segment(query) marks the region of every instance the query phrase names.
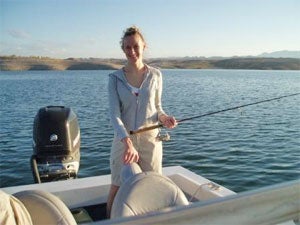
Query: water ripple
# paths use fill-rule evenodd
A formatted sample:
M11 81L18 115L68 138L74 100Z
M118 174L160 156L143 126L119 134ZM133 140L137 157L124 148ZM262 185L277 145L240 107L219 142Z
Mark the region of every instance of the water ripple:
M164 143L164 166L181 165L237 192L300 178L300 156L299 152L300 140L300 102L299 95L279 101L275 101L187 121L180 123L176 129L167 131L171 134L171 140ZM108 71L27 71L23 72L0 72L0 96L1 106L0 129L0 187L33 183L29 162L32 151L32 129L33 119L39 108L49 105L64 105L72 108L78 117L81 131L81 161L79 177L85 177L106 174L110 173L109 166L110 147L113 134L108 115L107 91L106 91ZM299 92L300 82L300 73L291 71L196 70L163 70L164 80L163 104L166 111L179 119L186 118L235 106L292 93Z

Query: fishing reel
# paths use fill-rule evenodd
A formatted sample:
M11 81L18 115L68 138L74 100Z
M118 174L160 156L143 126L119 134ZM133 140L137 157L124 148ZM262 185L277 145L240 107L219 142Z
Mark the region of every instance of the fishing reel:
M159 132L159 134L157 136L157 140L162 141L169 141L170 140L170 136L168 132L164 132L164 133Z

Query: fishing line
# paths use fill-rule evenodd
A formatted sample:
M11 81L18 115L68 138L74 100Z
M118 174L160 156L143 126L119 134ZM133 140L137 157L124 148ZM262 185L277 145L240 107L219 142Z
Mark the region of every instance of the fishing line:
M293 93L295 94L286 95L260 101L246 104L233 107L220 110L203 114L190 117L179 120L177 120L177 123L179 123L190 120L203 117L212 115L224 112L233 110L238 109L249 106L263 103L277 100L281 100L280 99L289 97L299 95L300 93ZM134 131L130 131L130 134L135 134L150 130L163 127L163 124L159 124L155 125L139 129Z

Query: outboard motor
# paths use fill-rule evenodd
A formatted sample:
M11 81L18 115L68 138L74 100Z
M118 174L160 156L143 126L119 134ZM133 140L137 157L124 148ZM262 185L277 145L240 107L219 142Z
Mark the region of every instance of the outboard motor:
M71 109L63 106L48 106L40 109L34 119L33 132L33 154L31 158L31 166L34 179L36 183L56 181L59 180L73 179L77 177L80 160L80 132L77 117Z

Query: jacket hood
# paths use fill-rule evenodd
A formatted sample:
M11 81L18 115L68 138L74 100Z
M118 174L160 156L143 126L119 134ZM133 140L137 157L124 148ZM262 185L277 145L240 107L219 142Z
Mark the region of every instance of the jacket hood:
M126 83L127 83L127 81L125 77L125 74L123 69L125 68L123 66L121 69L117 70L110 74L108 75L110 76L114 76L120 80ZM148 72L147 71L147 76L151 70L155 69L153 68L152 67L147 65L148 64L144 64L147 68Z
M124 74L123 68L122 68L118 70L117 70L110 74L109 75L109 76L113 76L126 83L127 82Z

